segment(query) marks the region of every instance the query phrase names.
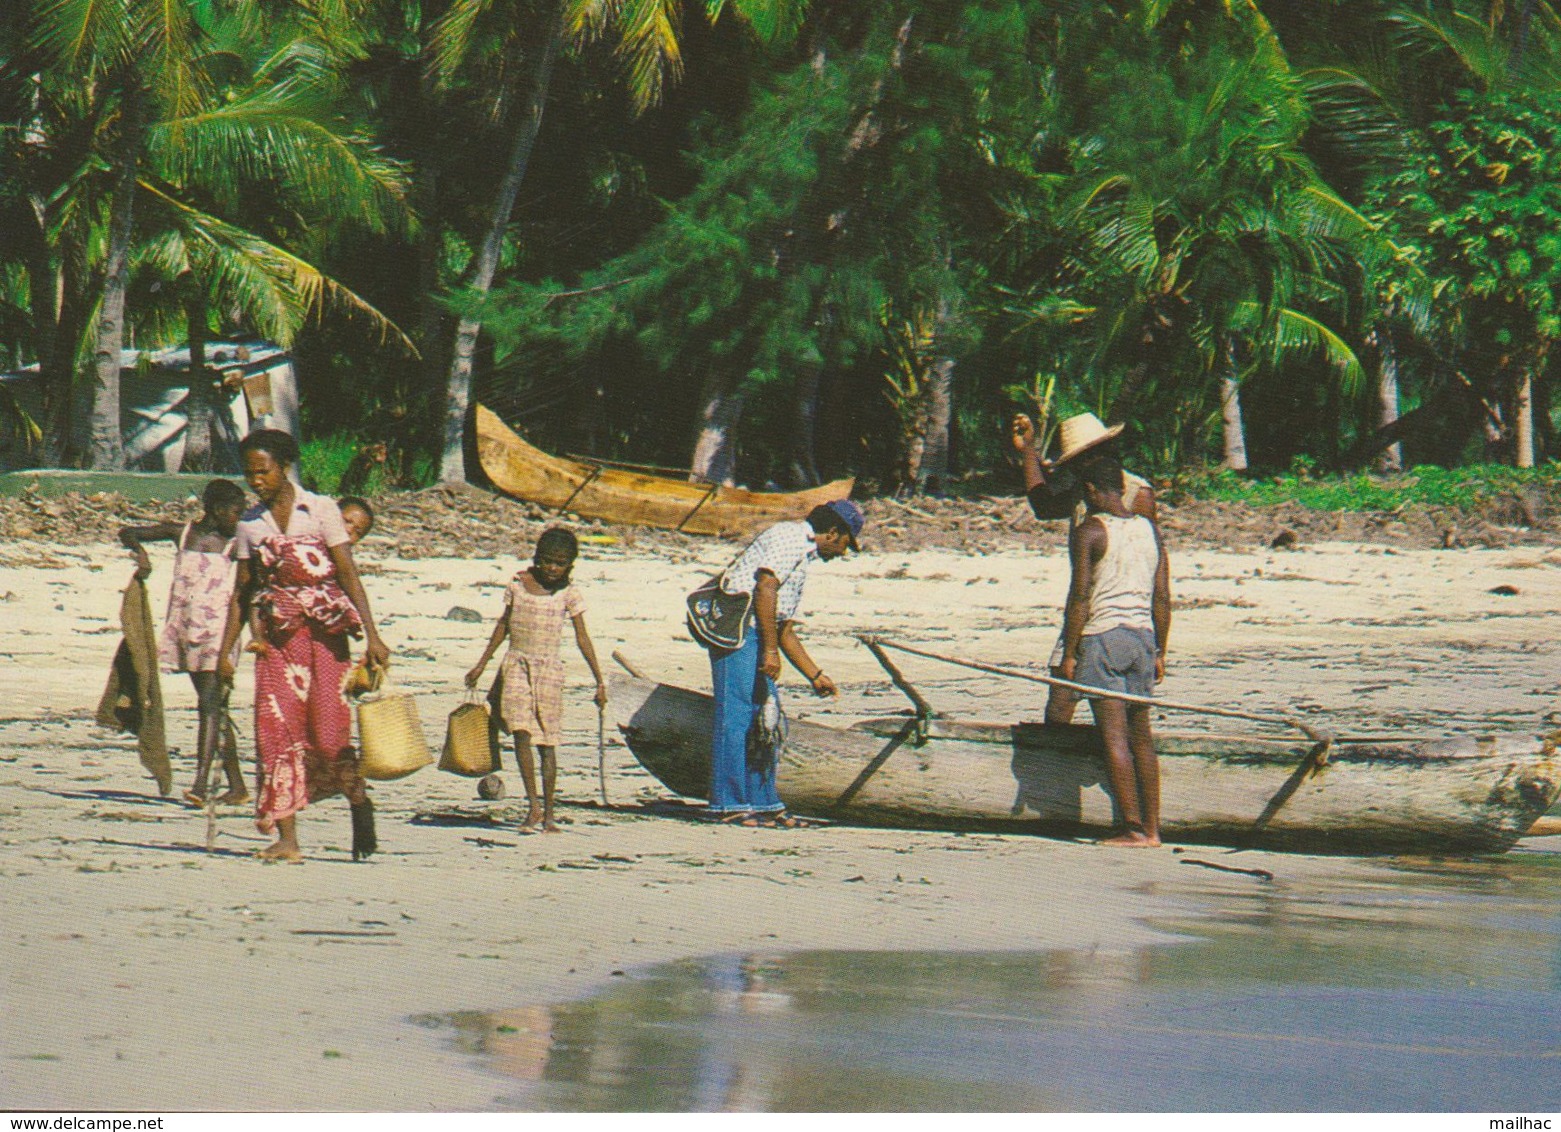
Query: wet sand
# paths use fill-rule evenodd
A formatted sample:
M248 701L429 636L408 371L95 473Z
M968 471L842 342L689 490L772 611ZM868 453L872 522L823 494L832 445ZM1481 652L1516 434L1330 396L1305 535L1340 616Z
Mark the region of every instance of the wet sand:
M817 950L1132 950L1167 936L1154 925L1200 916L1263 881L1186 866L1174 851L1129 852L1015 835L965 835L836 827L801 831L741 831L595 805L596 720L583 663L570 654L561 788L568 824L559 836L517 836L518 775L507 770L510 799L479 803L471 781L428 770L375 788L382 852L366 865L349 862L347 808L339 798L309 809L299 822L307 863L263 866L248 856L267 842L237 810L223 815L217 854L205 853L205 817L157 797L127 737L104 735L90 721L117 637L118 592L131 568L119 550L11 541L1 547L0 869L4 877L0 1106L27 1109L472 1109L491 1105L496 1083L435 1033L407 1023L412 1016L575 999L644 964L712 954ZM1554 617L1561 608L1561 555L1541 547L1412 552L1325 542L1291 551L1172 551L1176 613L1166 697L1315 715L1342 729L1532 730L1561 700ZM904 704L851 634L865 630L984 660L1040 665L1052 647L1066 578L1061 546L1044 552L869 554L820 567L810 580L804 631L811 651L843 689L838 702L801 702L800 679L790 677L796 711L849 720ZM400 680L416 690L431 745L491 627L445 619L457 604L493 617L515 559L397 559L390 539L370 538L359 558ZM577 570L599 655L620 648L651 675L703 688L709 672L677 617L682 594L730 553L712 542L680 556L589 545ZM1038 717L1036 688L912 660L905 669L937 709L974 718ZM1325 901L1332 887L1390 881L1389 861L1245 853L1230 862L1270 870L1283 891ZM194 699L182 677L164 677L178 789L189 783ZM616 742L608 748L609 797L620 806L666 796ZM252 684L246 670L233 697L245 734ZM151 584L160 613L170 564L164 551Z

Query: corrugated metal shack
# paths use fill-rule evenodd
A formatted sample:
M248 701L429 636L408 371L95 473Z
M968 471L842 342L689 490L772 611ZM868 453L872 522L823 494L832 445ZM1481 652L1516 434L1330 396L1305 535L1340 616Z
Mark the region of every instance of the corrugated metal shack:
M124 350L121 363L121 424L127 469L164 472L178 471L184 454L190 358L187 345L153 351ZM211 342L206 345L206 366L221 376L232 437L238 439L255 427L278 428L299 437L298 387L290 353L275 344L258 340L238 342ZM34 420L42 420L43 400L39 370L36 365L0 375L0 385ZM0 470L35 466L38 459L5 430L0 436Z

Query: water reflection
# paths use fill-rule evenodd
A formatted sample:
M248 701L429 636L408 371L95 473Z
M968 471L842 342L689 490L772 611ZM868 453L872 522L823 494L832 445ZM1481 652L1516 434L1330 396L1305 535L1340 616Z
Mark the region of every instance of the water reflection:
M623 978L595 999L563 1005L447 1016L456 1043L510 1082L499 1107L568 1111L1177 1110L1555 1111L1561 1104L1561 857L1535 854L1498 862L1407 863L1392 878L1297 892L1276 884L1222 900L1218 916L1165 926L1195 937L1189 943L1145 949L1097 948L1024 954L882 952L720 956L670 964Z

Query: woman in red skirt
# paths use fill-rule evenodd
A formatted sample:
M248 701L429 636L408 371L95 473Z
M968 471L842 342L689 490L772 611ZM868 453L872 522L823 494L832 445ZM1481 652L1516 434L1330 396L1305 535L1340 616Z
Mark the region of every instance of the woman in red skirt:
M288 470L298 459L298 447L291 435L270 429L253 432L239 444L246 481L261 503L244 514L236 533L237 584L225 631L220 675L232 680L231 649L243 627L245 606L252 601L257 612L256 659L256 736L260 767L257 823L262 832L276 832L277 841L259 854L265 860L302 860L296 833L296 816L308 803L311 765L317 776L328 770L352 805L354 860L375 851L372 812L351 745L351 715L342 688L350 662L348 636L364 636L369 665L384 666L390 653L377 633L338 505L330 498L305 491L289 480Z

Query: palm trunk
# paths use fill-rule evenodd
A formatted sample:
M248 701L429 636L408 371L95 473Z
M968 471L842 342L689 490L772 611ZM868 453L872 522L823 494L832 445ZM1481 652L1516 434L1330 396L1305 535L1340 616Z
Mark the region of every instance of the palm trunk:
M57 351L62 310L61 273L53 264L46 232L46 217L42 201L34 197L32 203L38 226L28 231L27 265L29 281L29 301L34 323L34 342L41 380L43 411L40 423L44 436L41 452L31 454L31 458L50 463L58 460L57 433L52 425L58 403L69 395L68 382L58 383Z
M952 394L955 363L952 358L942 356L934 359L928 369L926 380L923 440L915 481L917 494L942 494L946 487L949 471L950 435L952 420Z
M212 471L212 443L214 391L206 365L205 347L208 334L208 319L204 291L198 281L188 277L182 281L186 287L187 340L189 349L188 392L186 400L187 423L184 449L180 470L188 473Z
M1368 338L1377 346L1379 358L1377 391L1379 404L1377 427L1385 429L1400 418L1400 400L1398 376L1398 362L1395 345L1389 331L1384 327L1372 331ZM1376 460L1376 470L1383 473L1394 473L1402 470L1402 444L1395 442L1385 447Z
M124 456L120 417L120 386L121 354L124 338L124 318L135 192L142 139L142 93L134 76L128 80L121 111L121 151L110 210L103 293L97 327L91 390L91 410L88 448L90 467L101 470L123 470Z
M1514 433L1514 463L1517 468L1534 468L1535 462L1533 396L1533 370L1525 369L1519 377L1514 396L1513 429Z
M86 447L84 416L79 400L78 365L89 313L85 297L93 290L84 261L84 250L79 241L67 240L60 257L60 314L49 368L41 370L45 389L50 463L56 466L79 466Z
M731 484L735 478L736 456L736 426L740 418L744 400L743 392L718 374L712 373L705 381L700 400L699 424L690 465L690 479L708 483Z
M1228 338L1224 344L1223 355L1225 366L1221 379L1221 402L1223 425L1223 466L1233 471L1245 472L1249 469L1242 413L1240 404L1235 341Z
M490 213L488 227L465 281L467 292L479 297L487 295L496 273L505 236L542 120L553 64L562 38L562 28L556 16L535 71L531 92L512 145L508 165ZM447 399L440 481L448 484L465 483L464 442L476 348L482 325L480 319L465 314L458 323L447 382Z
M798 377L794 397L793 414L792 453L789 470L792 487L803 488L815 486L822 481L816 465L816 440L822 370L822 362L805 365Z

